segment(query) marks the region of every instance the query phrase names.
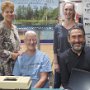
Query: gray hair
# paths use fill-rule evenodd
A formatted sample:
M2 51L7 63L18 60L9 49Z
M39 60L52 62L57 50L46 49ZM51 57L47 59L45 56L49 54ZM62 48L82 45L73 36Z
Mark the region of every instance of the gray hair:
M36 35L37 36L36 32L34 31L28 31L25 33L25 37L28 35Z

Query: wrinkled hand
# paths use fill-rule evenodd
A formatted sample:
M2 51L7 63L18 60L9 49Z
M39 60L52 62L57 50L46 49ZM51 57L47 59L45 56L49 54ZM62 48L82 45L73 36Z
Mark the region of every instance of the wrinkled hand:
M54 63L54 69L56 72L60 72L60 67L58 63Z
M12 53L11 54L11 58L14 60L18 59L17 58L20 54L17 52L18 53L14 52Z

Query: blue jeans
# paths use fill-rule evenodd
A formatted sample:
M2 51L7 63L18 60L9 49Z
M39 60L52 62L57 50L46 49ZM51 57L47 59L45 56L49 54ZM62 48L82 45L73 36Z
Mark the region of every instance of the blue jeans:
M61 84L61 73L60 72L56 72L55 70L54 81L54 88L60 88Z

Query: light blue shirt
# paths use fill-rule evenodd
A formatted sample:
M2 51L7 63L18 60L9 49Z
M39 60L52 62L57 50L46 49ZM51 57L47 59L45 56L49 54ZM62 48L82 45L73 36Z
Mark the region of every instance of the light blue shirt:
M24 52L21 56L20 55L16 61L13 71L13 75L20 76L30 76L32 79L32 87L39 81L40 77L40 72L48 72L48 73L52 71L51 66L50 60L47 55L38 50L36 50L36 53L32 56L28 55L25 53ZM48 88L49 87L48 82L48 80L43 87L44 88Z

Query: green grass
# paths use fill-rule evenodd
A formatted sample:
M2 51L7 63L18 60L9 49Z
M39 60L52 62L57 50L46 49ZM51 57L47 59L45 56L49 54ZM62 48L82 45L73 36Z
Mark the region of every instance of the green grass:
M40 25L45 24L43 25L52 24L56 24L57 20L46 20L48 21L44 20L15 20L15 23L18 24L27 24L36 25Z

